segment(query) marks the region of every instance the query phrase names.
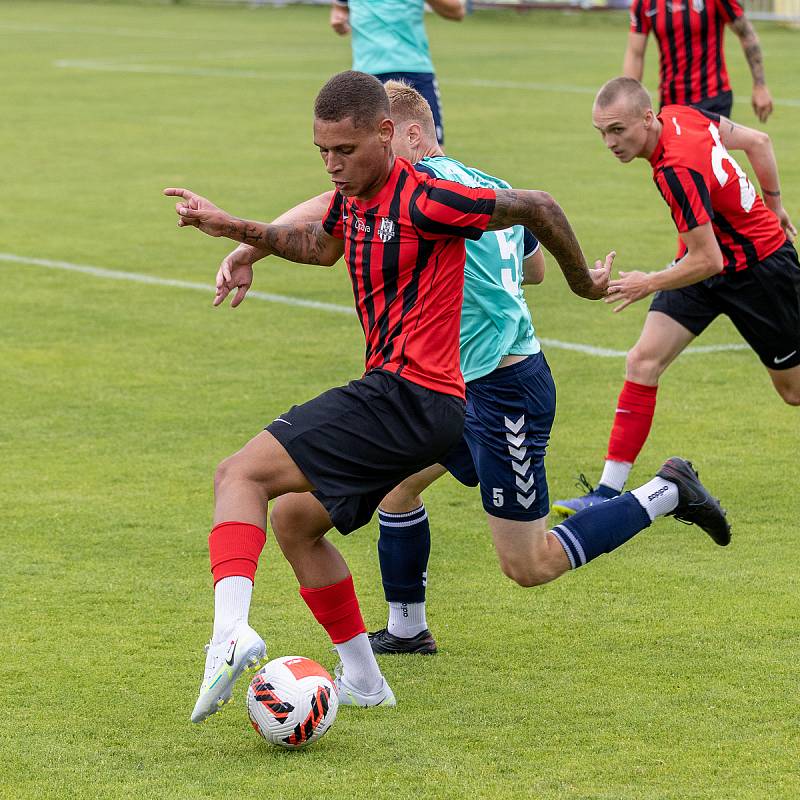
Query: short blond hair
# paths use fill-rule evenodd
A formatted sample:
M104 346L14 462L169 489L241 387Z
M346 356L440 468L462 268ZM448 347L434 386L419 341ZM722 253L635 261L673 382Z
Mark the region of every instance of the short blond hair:
M436 130L432 112L428 103L422 95L407 82L400 80L389 80L384 85L389 101L391 118L396 123L407 123L411 122L419 124L424 134L430 137L436 138Z
M652 108L652 101L648 92L640 82L632 78L626 77L619 77L607 81L597 93L594 103L597 108L605 109L620 99L624 99L628 108L642 114Z

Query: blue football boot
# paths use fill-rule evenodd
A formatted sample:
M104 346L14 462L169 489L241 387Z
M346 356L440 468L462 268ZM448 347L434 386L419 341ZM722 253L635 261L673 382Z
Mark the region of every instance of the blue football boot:
M584 488L587 492L582 496L564 500L557 500L552 505L552 511L567 517L585 509L618 496L621 493L600 483L595 489L589 482L582 472L579 476L579 481L575 485L579 488Z

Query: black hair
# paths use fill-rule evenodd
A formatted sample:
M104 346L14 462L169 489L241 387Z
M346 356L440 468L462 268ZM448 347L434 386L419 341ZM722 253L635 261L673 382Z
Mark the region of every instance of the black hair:
M348 117L352 118L355 127L364 127L373 124L379 119L390 118L389 100L383 85L376 77L365 73L350 70L336 74L324 85L317 96L314 106L315 118L326 121L338 122Z

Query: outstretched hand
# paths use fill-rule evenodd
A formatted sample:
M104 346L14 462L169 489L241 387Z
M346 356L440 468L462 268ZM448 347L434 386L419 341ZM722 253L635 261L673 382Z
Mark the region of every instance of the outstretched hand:
M613 303L623 301L612 310L617 314L632 303L645 297L652 293L650 286L650 275L640 271L626 272L620 271L619 278L609 282L608 295L605 300L606 303Z
M244 299L253 281L253 263L261 257L252 247L243 244L236 248L223 259L216 277L216 292L213 304L214 308L219 306L232 290L237 290L230 304L232 308L237 307Z
M593 287L592 293L590 299L599 299L606 296L612 269L613 262L616 255L616 251L611 251L606 256L604 261L596 260L594 269L588 269L592 281Z
M163 195L181 197L183 202L177 202L175 208L179 216L178 227L193 226L213 237L224 236L229 218L228 214L203 197L185 188L164 188Z

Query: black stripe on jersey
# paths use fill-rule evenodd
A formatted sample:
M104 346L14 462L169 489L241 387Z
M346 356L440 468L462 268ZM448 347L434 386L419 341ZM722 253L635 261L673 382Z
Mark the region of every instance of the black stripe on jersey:
M429 240L419 239L416 261L409 282L403 290L401 315L389 334L389 341L390 347L384 348L383 355L384 359L383 364L387 363L393 355L394 342L400 335L407 317L417 302L419 293L419 284L421 275L428 264L436 246L435 242ZM405 365L404 353L405 347L405 341L400 357L400 372Z
M337 222L341 215L343 202L343 196L337 191L334 197L334 200L329 213L326 217L323 223L324 230L330 235L332 235Z
M368 363L372 355L372 350L370 346L369 335L373 329L375 321L375 313L373 295L371 252L372 243L375 233L374 221L369 227L370 233L363 232L364 237L361 243L362 248L361 253L362 278L364 293L364 304L367 316L366 324L367 338L366 360ZM369 212L364 211L364 221L366 225Z
M382 354L385 362L391 359L393 351L393 340L386 341L389 334L389 322L390 310L397 296L400 259L400 235L398 223L394 222L394 236L384 244L382 268L384 285L384 308L378 319L379 337L376 347ZM408 177L408 172L403 171L398 177L394 193L389 205L388 218L396 222L400 217L400 209L403 189Z
M437 234L462 238L479 239L484 231L476 226L454 226L430 219L418 208L419 199L423 192L432 200L450 208L467 213L481 213L491 217L496 203L493 199L481 199L475 200L444 188L427 186L422 184L415 189L409 202L410 217L413 225L421 231L433 234Z
M714 112L710 111L697 107L695 109L717 125L719 124L721 117L722 116Z
M349 233L346 229L348 222L346 218L343 224L343 229L346 241L349 237L349 251L346 260L350 274L351 280L356 298L356 308L361 326L366 337L368 329L364 320L358 297L358 274L356 268L357 241L356 240L355 219L351 209L349 216Z
M712 204L708 187L701 174L694 170L690 169L688 170L703 205L711 220L715 217L715 213Z
M689 198L673 168L669 167L664 167L662 171L671 193L674 199L678 201L683 217L689 231L699 225L691 206L691 202Z
M684 42L683 46L686 59L686 65L684 75L684 79L685 93L683 102L687 104L692 102L692 94L694 89L692 72L693 64L692 30L691 21L691 17L692 11L689 0L685 0L685 5L682 14L682 21ZM702 59L702 52L699 57Z
M716 96L723 91L722 74L723 67L722 60L722 39L724 30L724 23L718 13L715 17L715 24L717 41L716 54L716 66L717 84L714 96Z
M416 171L427 175L434 178L439 178L439 177L432 168L426 165L418 163L413 165L415 170Z
M464 213L478 213L492 215L495 203L493 199L474 199L449 189L439 186L424 186L423 190L430 200Z
M672 104L677 103L676 82L678 78L677 67L677 51L673 24L672 13L668 7L665 14L665 27L668 43L672 74L672 78L667 89L668 93L668 103Z
M700 69L700 99L704 99L708 97L708 83L707 60L704 52L698 53ZM700 43L706 43L708 34L708 10L704 1L702 10L700 12Z
M752 241L739 231L721 214L717 213L714 221L718 229L728 235L735 244L741 247L744 253L748 268L754 266L759 263L758 255L755 246Z
M721 3L727 13L730 20L735 20L737 17L732 5L728 0L721 0Z
M724 263L723 270L727 272L731 272L735 271L736 263L736 259L735 254L732 249L717 238L719 247L724 259Z

